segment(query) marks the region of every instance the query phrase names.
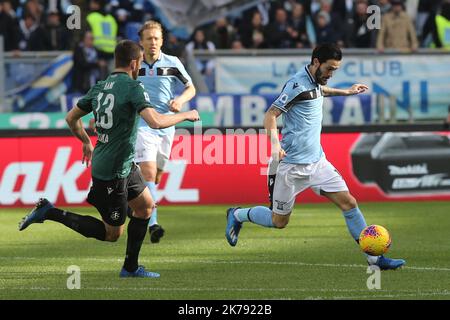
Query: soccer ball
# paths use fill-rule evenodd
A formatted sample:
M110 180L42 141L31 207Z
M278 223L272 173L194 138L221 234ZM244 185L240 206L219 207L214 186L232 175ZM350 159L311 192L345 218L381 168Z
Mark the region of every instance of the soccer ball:
M359 239L359 244L362 250L369 255L376 256L382 255L387 252L391 244L391 238L389 233L385 227L378 225L370 225L365 228L361 233Z

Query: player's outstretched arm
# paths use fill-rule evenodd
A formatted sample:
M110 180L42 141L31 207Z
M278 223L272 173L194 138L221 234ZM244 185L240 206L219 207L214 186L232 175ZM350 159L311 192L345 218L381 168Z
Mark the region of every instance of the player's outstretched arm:
M272 105L268 110L265 115L264 122L264 127L268 136L270 137L272 158L276 161L280 160L284 157L285 153L281 147L279 139L279 135L277 125L277 117L281 115L282 111L278 108L277 108Z
M150 127L154 129L161 129L173 126L181 122L186 121L196 121L200 120L199 114L198 114L197 110L192 110L185 112L167 115L158 113L155 109L151 108L144 108L140 113L141 117L145 120Z
M324 86L322 86L322 91L324 96L345 96L354 95L365 92L365 91L369 89L367 85L361 84L354 84L351 88L347 89L342 89L332 88Z
M83 146L83 154L82 163L86 163L86 166L88 166L92 158L93 149L94 149L89 136L85 130L82 123L81 118L88 113L84 111L77 106L74 106L67 115L65 119L71 131L74 135L76 137L82 142Z

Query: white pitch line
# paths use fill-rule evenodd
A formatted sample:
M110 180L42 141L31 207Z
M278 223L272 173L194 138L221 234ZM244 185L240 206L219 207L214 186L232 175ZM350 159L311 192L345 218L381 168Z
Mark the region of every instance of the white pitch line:
M299 266L322 267L345 268L367 268L367 265L353 264L342 264L320 263L308 263L292 261L260 261L232 260L228 261L220 260L222 261L206 260L184 259L153 259L141 258L140 262L159 263L187 263L210 264L253 264L276 265L294 265ZM56 260L88 261L105 262L122 262L124 259L114 258L100 258L78 257L70 258L54 257L50 258L30 257L0 257L0 260L49 260L47 261ZM423 271L437 271L450 272L450 268L440 267L422 267L406 266L401 269Z

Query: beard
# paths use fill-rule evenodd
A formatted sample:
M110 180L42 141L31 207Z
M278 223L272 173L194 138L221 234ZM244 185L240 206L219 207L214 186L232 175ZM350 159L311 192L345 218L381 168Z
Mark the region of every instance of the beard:
M320 69L320 65L319 67L316 71L314 75L316 80L318 84L322 85L326 85L328 80L327 78L323 77L323 74Z

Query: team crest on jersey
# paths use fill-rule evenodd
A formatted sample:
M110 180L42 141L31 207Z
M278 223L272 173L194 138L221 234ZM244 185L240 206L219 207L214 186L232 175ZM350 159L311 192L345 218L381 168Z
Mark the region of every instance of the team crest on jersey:
M149 70L149 75L152 76L154 75L154 70L152 69Z
M119 219L120 215L118 211L114 211L110 216L113 221L115 221Z

